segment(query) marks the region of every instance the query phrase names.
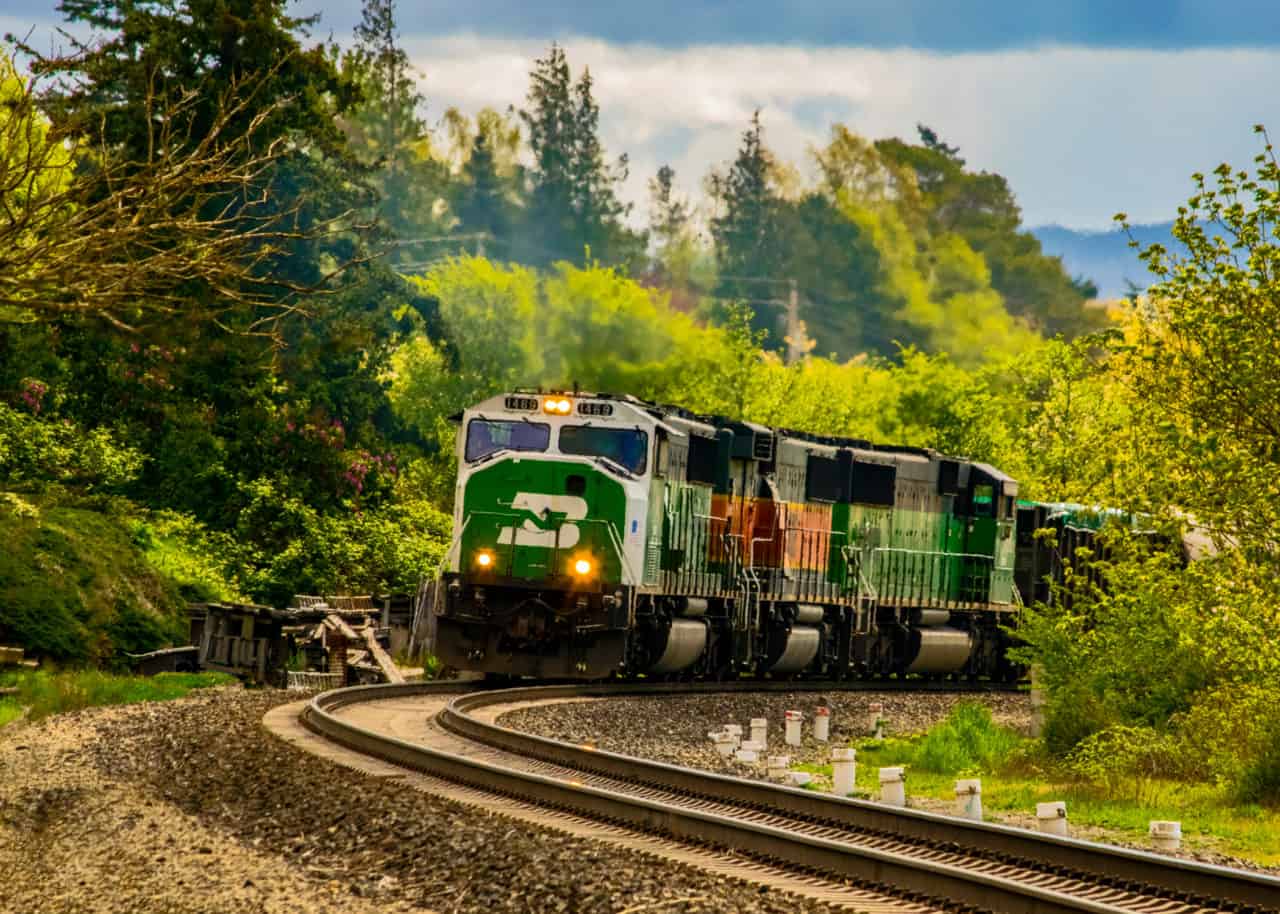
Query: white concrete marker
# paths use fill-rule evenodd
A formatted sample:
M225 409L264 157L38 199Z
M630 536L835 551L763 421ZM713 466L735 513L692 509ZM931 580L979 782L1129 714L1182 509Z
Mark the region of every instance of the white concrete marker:
M779 756L775 755L767 756L767 773L768 777L781 779L787 775L790 761L789 756L783 755Z
M742 748L736 751L735 756L736 760L741 763L755 763L759 760L757 751L750 749Z
M729 733L720 733L716 735L715 742L716 749L721 756L728 757L732 756L738 746L737 738Z
M905 806L905 773L903 767L883 767L878 770L881 796L881 802L887 805L899 807Z
M1174 851L1179 849L1181 840L1181 827L1178 821L1151 820L1149 824L1149 833L1155 848L1162 851Z
M1059 802L1037 803L1036 812L1039 830L1044 833L1062 836L1068 835L1066 802Z
M803 713L797 710L787 710L785 713L785 728L784 737L787 745L796 746L800 746L802 739L802 731Z
M855 792L856 770L856 750L852 748L834 748L831 753L833 773L833 793L839 796L851 796Z
M868 708L866 728L867 732L878 735L881 728L881 719L883 715L883 707L882 703L876 702L870 704Z
M803 771L793 771L789 773L791 783L796 786L804 786L810 783L811 779L811 773Z
M815 708L814 723L814 738L818 741L823 742L827 742L829 738L830 714L830 708L822 706Z
M955 814L960 817L979 821L983 819L980 779L958 779L955 783Z
M763 744L767 744L767 719L763 718L755 718L750 720L750 740L756 742Z

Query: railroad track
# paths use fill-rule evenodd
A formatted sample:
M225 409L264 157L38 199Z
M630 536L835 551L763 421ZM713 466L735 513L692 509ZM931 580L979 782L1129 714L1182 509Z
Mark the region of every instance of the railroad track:
M1034 914L1188 914L1209 911L1280 912L1280 878L1002 826L883 806L620 755L508 730L493 721L508 706L553 700L691 691L690 685L569 685L448 693L448 685L425 683L345 689L320 695L307 706L303 721L312 731L357 752L483 790L690 843L729 849L780 866L934 902L938 907ZM432 740L405 739L375 725L380 702L426 727L429 712L435 715L434 728L446 737ZM708 684L691 687L697 691L760 690L760 684ZM787 683L777 688L804 689L803 684ZM885 688L879 683L850 688ZM833 692L831 683L813 687Z

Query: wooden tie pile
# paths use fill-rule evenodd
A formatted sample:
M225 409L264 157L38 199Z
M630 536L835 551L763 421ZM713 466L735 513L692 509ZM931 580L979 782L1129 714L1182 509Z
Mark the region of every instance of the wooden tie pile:
M363 623L354 627L336 613L329 613L311 634L313 642L322 643L328 651L329 673L340 676L343 684L350 684L352 670L378 674L388 683L405 683L405 677L387 652L377 640L375 627L370 619L366 618Z

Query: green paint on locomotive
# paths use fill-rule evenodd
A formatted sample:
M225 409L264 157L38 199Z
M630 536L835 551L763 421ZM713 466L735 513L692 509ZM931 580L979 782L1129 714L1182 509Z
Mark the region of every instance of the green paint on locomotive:
M933 605L964 604L1010 604L1012 597L1013 545L1011 520L967 517L934 511L849 504L834 506L828 580L854 592L861 572L863 586L882 600L905 604ZM839 545L842 540L852 544L847 554Z
M626 498L622 484L587 464L525 457L508 457L473 472L464 482L463 524L458 561L460 570L476 571L476 556L485 551L494 557L492 574L511 579L534 580L571 575L572 562L587 557L593 564L591 580L604 583L623 582L623 566L619 550L625 532Z
M853 602L860 593L902 605L944 606L1012 603L1014 543L1012 519L973 518L933 511L844 503L830 504L830 526L824 541L825 568L788 568L770 597L821 602ZM712 492L707 486L655 479L648 516L650 525L646 556L646 584L671 593L706 594L737 589L736 570L711 528ZM758 576L766 575L771 569L758 563L754 570Z

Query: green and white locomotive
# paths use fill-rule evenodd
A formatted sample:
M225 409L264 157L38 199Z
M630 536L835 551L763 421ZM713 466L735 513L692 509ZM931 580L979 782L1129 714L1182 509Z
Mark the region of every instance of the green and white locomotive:
M1014 580L1017 482L990 466L942 456L935 451L813 435L701 415L620 395L518 392L487 399L461 415L454 536L434 603L434 651L445 663L460 669L539 678L603 678L616 675L727 677L762 675L835 679L908 673L1014 678L1018 671L1005 657L1008 636L1001 626L1019 606Z

